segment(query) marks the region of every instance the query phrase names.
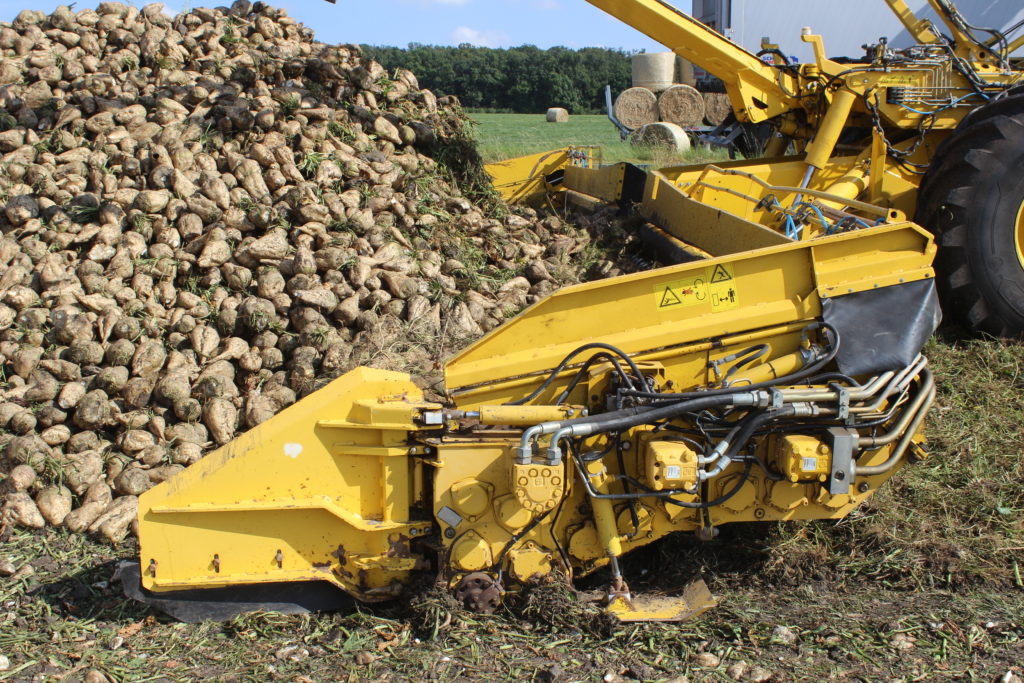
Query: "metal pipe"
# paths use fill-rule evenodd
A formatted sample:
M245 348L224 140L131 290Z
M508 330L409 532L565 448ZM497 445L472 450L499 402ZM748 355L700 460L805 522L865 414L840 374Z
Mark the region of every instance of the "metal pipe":
M697 462L700 467L718 461L728 448L730 444L730 437L726 437L714 448L710 454L706 456L702 455L698 455Z
M814 401L823 401L838 400L838 395L834 390L804 389L784 389L779 392L783 395L783 403L790 403ZM888 371L881 375L875 376L866 386L848 391L849 399L853 401L865 400L875 395L880 389L879 385L892 379L895 373Z
M923 355L919 355L912 364L903 369L892 381L886 389L870 404L851 409L852 413L872 412L878 409L883 401L889 397L897 393L902 392L913 378L917 377L920 373L927 365L927 360Z
M723 453L717 460L715 467L711 470L702 470L698 472L698 478L701 482L706 481L719 475L732 463L732 459L727 455ZM727 447L729 446L728 442L721 442Z
M564 439L574 436L584 436L593 433L593 424L584 424L580 425L570 425L562 427L553 434L550 445L547 451L547 465L557 465L561 464L562 458L562 452L558 444Z
M704 170L692 187L699 185L706 185L714 189L723 190L728 189L707 183L704 179L710 173L716 173L720 175L744 177L760 187L767 193L771 193L780 196L793 192L799 192L803 195L814 197L820 200L829 200L845 202L845 205L870 215L886 219L889 215L889 209L857 200L851 200L833 195L826 191L809 189L805 187L782 186L772 185L765 180L751 173L735 169L725 169L710 163ZM748 197L756 202L758 198Z
M800 190L804 190L808 188L815 173L818 169L808 160L808 166L799 186ZM792 207L796 207L803 202L803 192L798 192L795 196ZM806 156L810 157L810 149L813 144L813 140L808 146L808 148Z
M532 459L532 441L542 435L554 432L559 428L562 422L547 422L527 428L522 434L519 447L516 450L516 460L518 464L529 464Z
M886 473L894 467L901 459L928 412L934 400L936 393L936 388L933 382L924 401L910 425L888 460L879 465L862 467L854 464L854 475L868 476Z
M614 113L614 109L612 95L612 89L610 85L606 85L605 92L605 97L607 116L619 131L621 140L626 140L630 134L630 129L620 122Z
M930 370L926 369L921 372L922 382L921 389L895 425L886 433L880 436L859 437L858 444L861 448L872 450L893 443L907 428L908 424L918 415L929 396L934 397L935 387L933 376Z

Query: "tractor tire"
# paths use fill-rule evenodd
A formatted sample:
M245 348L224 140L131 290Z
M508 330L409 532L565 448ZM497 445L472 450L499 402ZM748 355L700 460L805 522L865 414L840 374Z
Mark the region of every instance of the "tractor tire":
M1024 95L1015 93L975 110L937 150L919 191L916 222L935 233L939 247L936 263L937 279L944 312L975 332L1013 338L1024 338Z

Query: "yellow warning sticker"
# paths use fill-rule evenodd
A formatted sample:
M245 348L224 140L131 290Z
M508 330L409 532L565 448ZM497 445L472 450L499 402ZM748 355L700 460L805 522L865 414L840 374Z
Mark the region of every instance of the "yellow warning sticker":
M736 286L735 274L731 265L720 264L706 269L703 274L696 274L691 277L657 285L653 290L658 311L667 311L679 308L708 304L713 312L719 312L736 308L740 305L739 296Z

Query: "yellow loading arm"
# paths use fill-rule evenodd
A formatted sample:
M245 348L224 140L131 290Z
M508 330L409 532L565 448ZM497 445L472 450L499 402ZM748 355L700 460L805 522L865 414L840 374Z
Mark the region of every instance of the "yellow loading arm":
M725 83L734 110L741 121L756 123L778 116L799 107L799 99L790 93L800 92L799 83L792 75L764 62L755 55L669 4L660 0L586 0L591 4L631 26L717 77Z
M919 19L908 6L904 0L884 0L893 12L918 43L925 44L937 43L938 39L931 21Z

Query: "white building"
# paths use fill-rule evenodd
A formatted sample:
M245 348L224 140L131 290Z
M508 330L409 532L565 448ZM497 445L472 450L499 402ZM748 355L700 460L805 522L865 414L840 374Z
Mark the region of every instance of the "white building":
M779 44L785 53L802 62L813 60L811 47L800 39L801 28L808 25L814 33L823 35L827 53L832 57L862 58L864 43L877 43L880 37L886 37L894 47L906 47L915 42L883 0L784 0L773 2L762 0L692 0L693 16L754 53L758 51L763 37L770 37L773 42ZM952 0L968 22L976 26L1003 30L1024 20L1024 0ZM926 0L907 0L908 4L918 17L930 19L940 27L946 29Z

